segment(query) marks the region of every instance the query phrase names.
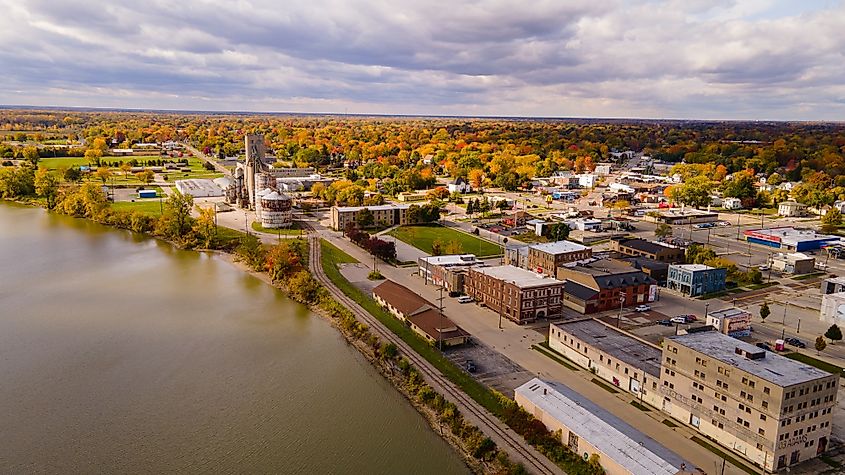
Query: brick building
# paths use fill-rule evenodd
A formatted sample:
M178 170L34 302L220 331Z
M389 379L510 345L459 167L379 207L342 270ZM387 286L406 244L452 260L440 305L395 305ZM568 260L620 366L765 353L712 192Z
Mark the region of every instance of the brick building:
M652 302L657 299L657 282L643 272L633 268L626 264L609 259L603 259L589 264L563 267L558 268L557 279L566 281L564 289L564 305L584 314L613 310Z
M476 267L470 268L465 281L465 292L479 303L497 312L502 316L520 324L534 321L538 318L556 317L561 313L564 282L553 278L508 265L492 267Z
M619 238L610 240L610 249L619 253L624 256L641 257L645 257L660 262L673 263L684 262L685 256L685 252L682 248L662 243L635 238Z

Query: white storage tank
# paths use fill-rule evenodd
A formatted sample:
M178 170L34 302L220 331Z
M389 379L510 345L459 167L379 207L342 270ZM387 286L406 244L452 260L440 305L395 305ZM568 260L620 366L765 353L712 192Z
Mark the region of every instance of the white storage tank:
M292 200L287 196L271 190L271 192L262 196L259 201L261 209L260 219L263 228L276 228L289 227L292 222Z

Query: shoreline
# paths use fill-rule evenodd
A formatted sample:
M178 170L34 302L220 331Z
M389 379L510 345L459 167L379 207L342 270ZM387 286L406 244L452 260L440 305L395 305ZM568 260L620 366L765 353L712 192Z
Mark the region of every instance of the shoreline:
M397 361L385 361L380 358L376 350L348 329L343 328L327 309L322 308L319 303L302 302L292 297L290 291L283 285L276 285L267 272L253 270L247 265L237 260L232 250L222 249L188 248L181 246L176 242L159 235L134 231L130 229L103 222L84 216L73 216L60 213L55 214L92 222L112 229L125 231L164 242L176 249L208 253L218 257L242 271L259 279L264 283L283 292L293 301L304 306L325 320L336 329L347 343L355 347L358 351L416 410L426 421L433 432L438 435L457 452L471 473L511 473L506 467L511 464L506 457L505 462L493 463L495 460L484 460L475 457L471 449L466 446L464 441L452 430L443 430L444 422L438 419L438 413L423 401L418 400L414 393L404 384L402 371L398 371ZM28 207L39 208L48 213L55 213L36 201L0 200ZM303 269L313 278L315 274L305 265ZM297 238L308 239L306 235ZM507 464L503 468L500 463ZM332 298L333 303L338 303Z
M396 369L378 358L369 346L365 344L338 325L336 320L330 317L320 306L296 302L305 306L313 313L319 316L337 331L347 344L354 347L395 390L414 408L427 423L430 429L456 451L470 471L477 474L485 473L483 467L460 444L457 438L449 431L444 431L442 425L433 411L416 400L412 394L403 387L401 380L396 377ZM289 295L288 290L273 283L266 273L253 270L243 263L236 260L233 254L218 250L200 252L210 252L241 271L259 279L264 283Z

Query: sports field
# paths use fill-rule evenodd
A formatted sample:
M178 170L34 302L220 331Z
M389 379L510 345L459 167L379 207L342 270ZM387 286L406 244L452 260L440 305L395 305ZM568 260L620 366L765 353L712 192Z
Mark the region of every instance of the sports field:
M442 246L447 247L452 243L459 244L461 253L470 253L482 257L498 255L502 253L501 247L493 243L478 238L472 235L449 228L436 225L427 226L419 225L412 225L408 226L402 226L389 232L388 234L431 255L434 242L438 240Z

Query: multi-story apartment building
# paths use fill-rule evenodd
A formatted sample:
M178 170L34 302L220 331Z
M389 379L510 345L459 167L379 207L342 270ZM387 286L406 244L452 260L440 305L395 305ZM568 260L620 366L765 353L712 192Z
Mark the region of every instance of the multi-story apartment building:
M540 273L551 276L555 276L558 267L565 263L588 259L592 256L592 249L583 245L564 240L555 242L531 245L528 249L528 260L527 258L528 269Z
M716 268L701 264L687 264L683 265L670 265L667 278L667 287L691 297L722 291L726 289L726 282L727 270L723 268Z
M682 248L661 243L640 239L620 238L610 240L610 249L617 252L625 256L640 257L645 257L660 262L672 263L683 262L685 257L685 252Z
M663 341L661 387L663 395L662 409L676 419L690 426L769 472L776 471L824 453L829 445L833 409L835 404L839 377L800 362L792 360L714 331L668 337Z
M480 304L488 307L516 323L527 323L539 318L543 318L560 315L564 282L553 278L509 265L490 267L471 267L467 273L463 290Z
M331 208L331 228L337 231L343 231L349 223L355 223L358 215L362 210L367 209L374 215L374 224L385 225L399 225L408 224L408 210L411 205L405 204L402 205L392 204L387 205L344 207L339 207L335 206Z

